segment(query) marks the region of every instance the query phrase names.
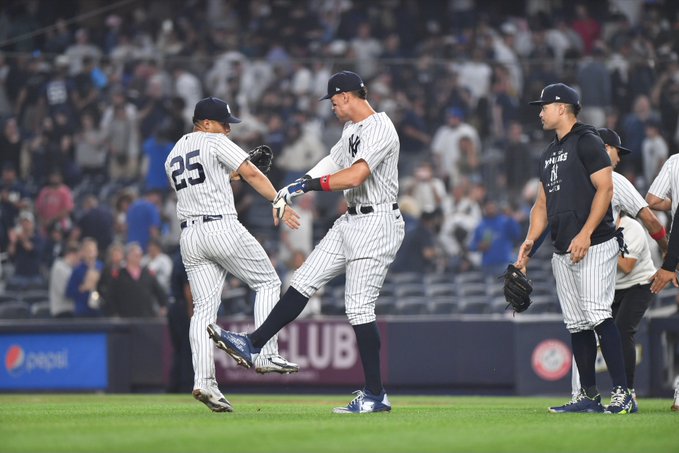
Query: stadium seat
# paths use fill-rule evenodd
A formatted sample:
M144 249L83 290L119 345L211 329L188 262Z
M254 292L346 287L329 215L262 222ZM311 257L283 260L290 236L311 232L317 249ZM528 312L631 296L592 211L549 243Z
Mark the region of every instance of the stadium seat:
M451 283L438 283L432 284L426 286L426 292L427 296L431 298L442 297L452 297L457 295L457 289L455 284Z
M30 308L31 312L31 318L37 318L42 319L51 318L50 305L49 301L45 301L41 302L33 303Z
M448 297L438 297L430 300L428 304L428 313L437 315L454 314L459 312L460 307L459 302L456 298Z
M418 297L425 296L425 288L424 284L420 283L411 283L409 284L403 284L395 286L395 296L399 299L409 297Z
M0 319L25 319L30 317L31 313L30 306L28 303L21 301L16 301L12 302L7 302L0 305Z
M428 285L441 284L445 283L450 284L455 283L456 279L454 273L435 273L433 274L425 274L423 278L425 284Z
M399 315L418 315L426 313L428 310L428 299L425 297L405 297L396 300L395 307L395 313Z
M424 279L423 275L421 273L409 272L401 272L397 273L391 272L387 274L386 281L392 283L400 285L400 284L415 283L422 283Z
M490 311L490 302L487 297L483 296L484 297L469 297L461 300L460 313L467 314L484 314Z

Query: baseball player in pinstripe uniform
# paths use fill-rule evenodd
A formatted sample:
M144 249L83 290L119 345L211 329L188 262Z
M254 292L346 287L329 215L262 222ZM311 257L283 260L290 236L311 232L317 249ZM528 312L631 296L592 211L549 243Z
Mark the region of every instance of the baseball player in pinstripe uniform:
M280 298L281 283L264 249L237 219L230 179L240 176L267 199L273 201L276 191L266 176L248 160L249 155L227 137L231 130L230 124L241 122L230 113L229 105L219 99L210 97L197 102L194 112L194 131L183 136L176 144L166 159L165 169L171 184L177 195L177 213L182 229L180 244L182 259L186 269L193 297L194 310L190 325L190 339L194 371L194 397L216 412L231 412L233 408L219 390L215 377L214 346L206 332L208 325L216 321L224 280L228 273L240 279L256 292L255 307L255 324L260 325ZM287 373L298 371L298 366L278 356L277 341L274 336L264 347L255 364L257 371ZM290 208L273 211L276 226L281 219L291 228L298 228L297 214Z
M552 258L552 266L557 286L557 291L566 326L570 333L574 356L581 375L581 393L578 399L564 405L550 408L550 412L601 412L625 414L631 410L632 398L626 380L620 336L612 318L611 306L613 302L617 256L620 246L612 218L611 203L613 188L611 161L595 128L577 122L577 116L581 107L578 93L566 85L558 83L543 88L540 99L530 103L541 106L540 119L545 130L554 130L556 135L543 154L538 195L531 211L528 233L519 250L516 266L525 270L529 255L535 242L549 226L555 251ZM597 335L613 384L610 404L604 410L596 384L595 365L597 346Z
M667 251L667 238L664 226L649 208L647 203L627 178L616 172L612 172L614 190L611 204L614 220L618 226L623 228L627 250L624 255L618 256L618 269L616 278L614 302L612 308L614 320L621 334L627 381L633 396L632 412L638 412L634 389L636 361L636 352L634 336L641 320L652 300L653 296L649 279L656 271L646 239L646 234L640 224L630 217L638 218L658 244L663 253ZM620 138L614 130L599 127L598 132L604 143L614 170L623 155L630 154L630 150L622 146ZM580 393L580 379L577 366L572 366L573 375L572 384L574 401Z
M651 185L647 194L646 199L651 207L658 210L671 211L672 219L672 233L676 232L675 225L679 225L679 211L677 207L679 203L679 170L679 155L672 155L665 163ZM658 294L670 281L674 287L679 287L679 281L677 277L677 266L679 262L679 234L670 234L669 249L661 266L652 279L651 292ZM674 399L671 411L679 412L679 375L674 381Z
M335 115L345 123L341 138L331 150L330 155L324 158L302 178L279 191L278 198L288 201L308 191L343 191L349 205L348 211L338 219L295 274L288 290L262 326L248 335L218 330L212 337L218 346L234 357L240 365L250 367L267 340L300 314L311 295L335 276L346 271L345 304L347 316L355 332L365 377L365 389L355 392L356 397L346 406L333 409L335 413L364 413L390 411L391 407L381 381L380 368L380 340L375 313L375 304L390 265L404 237L404 222L396 202L398 191L398 177L399 139L393 124L384 112L376 113L367 100L367 90L359 76L353 72L343 71L333 75L329 80L327 94L323 99L330 99Z

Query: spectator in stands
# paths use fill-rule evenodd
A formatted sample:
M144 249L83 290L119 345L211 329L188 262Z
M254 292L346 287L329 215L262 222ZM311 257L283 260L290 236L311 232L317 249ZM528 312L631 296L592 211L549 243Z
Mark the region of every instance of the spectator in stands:
M508 199L516 199L531 175L536 173L537 168L534 164L528 137L524 133L521 123L517 122L512 122L509 127L509 132L504 148L504 166L503 164L505 183L505 187L508 191Z
M108 173L106 167L107 154L106 139L103 132L99 129L93 112L88 110L83 112L80 117L80 127L78 131L75 135L75 162L80 170L84 178L99 184L103 183L107 179Z
M111 310L108 301L110 298L110 287L113 279L118 278L120 271L124 267L125 252L125 248L123 244L119 242L114 242L106 249L104 261L104 266L99 280L97 286L97 290L103 302L104 312L109 316Z
M10 165L16 170L17 174L21 174L21 159L24 142L16 117L8 117L2 123L2 132L0 135L0 161L4 164Z
M74 316L75 308L74 301L66 295L66 289L71 275L74 268L79 262L79 244L76 242L71 242L67 244L62 257L57 258L54 262L50 270L49 281L49 303L51 316L58 318L70 318Z
M67 236L67 232L63 231L60 223L56 221L47 226L47 232L41 254L41 261L45 269L51 269L54 261L63 255L66 244Z
M443 206L444 217L439 238L443 249L451 260L456 261L462 256L466 254L473 233L482 218L482 210L478 200L479 195L475 196L474 185L464 177L459 183L451 187L450 194L446 199Z
M138 169L139 149L140 145L137 112L136 106L127 101L125 89L121 86L113 86L111 90L111 105L104 110L100 126L106 138L106 143L108 147L108 163L109 179L116 181L132 181L137 177Z
M157 190L165 192L169 189L169 184L165 170L165 161L174 144L178 138L172 128L172 123L168 120L162 123L155 133L144 142L142 147L143 151L143 160L142 165L145 182L144 186L146 190Z
M644 95L640 95L635 99L634 104L633 111L624 116L621 127L621 137L632 152L620 165L618 171L622 172L633 171L635 175L639 176L643 175L643 166L642 147L645 134L646 122L653 117L652 107L648 96ZM650 185L650 182L645 183Z
M159 238L162 225L160 211L162 204L162 195L160 191L156 190L147 190L142 197L131 203L127 212L126 221L128 227L126 243L137 242L143 249L147 247L150 240Z
M661 133L661 124L659 120L652 118L646 121L645 137L642 143L643 174L645 183L648 187L658 174L661 168L669 156L669 151L667 143Z
M90 42L88 29L80 28L75 32L75 42L67 47L65 54L68 58L70 63L69 72L72 76L81 72L86 66L87 60L96 60L100 58L102 54L102 52L100 48Z
M114 206L114 240L122 243L126 243L128 229L127 218L127 213L131 204L135 201L135 197L129 190L121 190L116 196Z
M100 204L99 199L95 194L89 194L84 197L81 207L81 214L76 223L78 232L76 237L90 237L96 240L99 250L105 251L113 241L114 237L114 218L110 208L105 204Z
M469 247L470 251L482 253L481 268L485 275L500 275L513 258L515 245L522 239L520 225L508 212L499 208L497 203L494 199L488 198L483 205L483 218L475 230Z
M72 220L71 216L74 209L74 203L71 189L63 183L62 175L60 169L52 169L49 174L47 184L40 191L35 203L35 209L42 229L46 231L47 227L54 222L58 222L64 231L69 231L72 227Z
M415 170L413 177L406 180L403 185L403 193L412 197L420 207L423 212L433 212L436 210L441 210L446 193L446 189L442 180L434 176L434 170L430 161L422 161Z
M161 241L158 239L151 239L148 244L147 251L142 260L142 266L148 268L149 272L155 277L165 293L169 295L171 291L170 284L171 286L172 265L173 267L172 258L163 252Z
M95 84L91 74L94 64L92 57L84 57L81 69L80 68L77 73L73 74L73 89L70 94L72 104L77 114L80 115L86 111L98 109L97 103L100 98L100 92Z
M587 56L592 52L595 42L601 38L601 24L594 18L590 15L588 6L584 3L578 3L575 7L576 17L571 26L574 31L579 34L584 45L584 52Z
M450 187L458 183L461 177L459 163L461 158L460 141L460 137L467 136L472 140L476 147L476 149L480 149L481 142L478 134L475 128L471 125L464 122L464 113L459 107L447 108L445 122L436 131L431 146L435 161L435 166L438 170L438 174L448 187Z
M325 155L326 148L315 130L297 122L293 122L287 126L286 138L280 155L274 159L274 165L286 172L283 181L293 181L301 176Z
M397 254L391 267L391 272L411 272L428 273L441 271L443 266L443 259L440 247L437 244L437 237L440 231L441 223L443 219L441 209L436 209L432 211L423 211L420 217L417 227L405 236L403 243Z
M579 115L579 121L598 127L604 127L606 119L606 111L611 105L612 94L611 77L605 61L606 54L606 50L603 43L599 42L594 45L591 56L586 56L581 62L577 77L581 98L586 100Z
M96 241L91 238L84 238L81 242L79 253L80 263L75 266L66 286L66 296L72 299L75 305L75 311L74 313L76 317L100 317L103 313L101 306L102 300L97 288L103 268L103 263L97 258L98 254L98 249Z
M6 250L9 238L9 231L13 228L16 223L18 215L25 203L28 192L17 176L17 171L12 162L4 161L0 178L0 250Z
M45 283L42 267L42 251L44 244L44 238L36 227L34 215L29 211L22 211L18 217L18 223L9 233L9 239L8 252L9 258L14 265L14 273L8 279L7 286L17 289L26 289L42 287Z
M111 280L107 295L107 310L111 315L126 318L147 318L165 314L167 303L167 295L153 275L141 264L143 252L139 244L133 242L126 245L125 264L116 277Z

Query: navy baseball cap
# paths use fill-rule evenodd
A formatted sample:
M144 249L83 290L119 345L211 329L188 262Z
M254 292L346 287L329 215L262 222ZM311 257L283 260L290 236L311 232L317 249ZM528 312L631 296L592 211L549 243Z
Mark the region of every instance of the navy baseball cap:
M232 115L229 107L227 103L220 99L215 97L208 97L199 101L196 105L194 110L193 121L204 120L204 119L217 121L221 123L241 123L240 119Z
M607 128L598 128L597 131L600 136L605 144L611 146L616 147L619 151L619 155L623 155L630 154L631 150L627 148L621 146L621 140L619 136L616 132L611 129Z
M329 99L335 95L344 92L357 91L364 87L364 83L359 75L350 71L342 71L332 75L328 82L327 94L319 100Z
M576 105L580 105L580 99L578 93L572 88L562 83L557 83L546 86L542 91L541 96L539 100L529 102L530 105L544 105L554 103L560 103Z

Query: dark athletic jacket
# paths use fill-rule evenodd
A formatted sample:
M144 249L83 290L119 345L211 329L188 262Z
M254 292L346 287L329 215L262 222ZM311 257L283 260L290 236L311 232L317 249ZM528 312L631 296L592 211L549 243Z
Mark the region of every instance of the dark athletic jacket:
M565 254L571 241L581 230L589 215L596 190L590 179L590 175L612 164L603 143L594 127L577 122L570 132L560 140L555 137L541 157L540 179L546 195L548 219L552 242L556 253ZM602 221L596 228L591 237L591 245L596 245L607 241L615 236L615 228L610 204Z

